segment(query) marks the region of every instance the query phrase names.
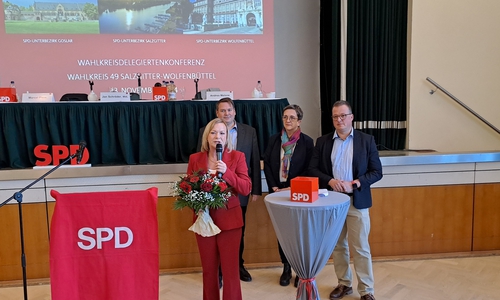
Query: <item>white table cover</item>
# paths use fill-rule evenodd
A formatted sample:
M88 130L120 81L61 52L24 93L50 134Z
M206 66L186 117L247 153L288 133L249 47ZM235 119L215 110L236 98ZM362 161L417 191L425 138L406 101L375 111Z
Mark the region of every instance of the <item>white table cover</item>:
M315 280L316 276L326 264L334 249L346 218L350 203L350 199L348 195L330 191L328 195L320 198L313 203L291 202L290 197L290 190L270 194L265 197L265 203L273 224L277 237L290 264L300 278L296 299L307 300L313 300L320 299Z

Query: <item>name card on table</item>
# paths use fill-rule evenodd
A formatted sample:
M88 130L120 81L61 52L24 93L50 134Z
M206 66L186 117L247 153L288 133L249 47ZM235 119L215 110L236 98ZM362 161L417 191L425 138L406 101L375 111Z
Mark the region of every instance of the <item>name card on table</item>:
M101 92L100 95L100 101L103 102L115 102L130 101L130 94L123 92Z
M317 177L303 177L299 176L294 178L290 181L291 189L291 201L300 202L307 202L311 203L317 200L318 196L319 182Z
M217 100L217 101L223 98L227 98L226 97L233 99L233 91L207 91L206 94L206 100Z
M168 94L167 87L153 87L153 100L158 101L168 101Z
M31 102L35 103L44 102L55 102L55 99L53 93L23 93L22 98L22 102Z
M0 88L0 103L5 102L18 102L18 100L16 96L16 89L14 88Z

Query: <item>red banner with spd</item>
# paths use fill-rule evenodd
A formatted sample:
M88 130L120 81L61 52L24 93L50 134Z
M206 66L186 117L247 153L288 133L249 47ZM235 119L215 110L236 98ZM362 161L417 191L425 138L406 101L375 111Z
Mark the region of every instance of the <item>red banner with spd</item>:
M50 227L50 260L51 292L53 300L79 299L84 300L118 300L159 299L159 256L157 208L157 187L141 191L99 192L62 194L52 189L51 194L56 200L55 208Z

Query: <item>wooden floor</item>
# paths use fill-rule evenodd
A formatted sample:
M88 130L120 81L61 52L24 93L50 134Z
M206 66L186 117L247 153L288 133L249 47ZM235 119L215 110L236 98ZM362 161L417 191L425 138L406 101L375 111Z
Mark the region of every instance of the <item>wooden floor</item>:
M390 299L394 300L403 299L416 299L421 300L434 299L457 299L461 300L500 299L500 255L496 253L483 256L465 256L450 258L439 258L386 260L374 260L375 288L375 295L378 300ZM278 280L282 270L278 267L248 267L253 278L253 282L241 282L242 290L244 299L275 300L295 299L296 289L291 285L287 287L279 287ZM160 299L191 300L202 299L202 286L201 272L160 275ZM337 281L334 273L333 264L328 264L317 277L317 285L321 299L327 299ZM35 300L50 300L50 285L46 283L28 286L28 299ZM23 288L17 282L17 286L3 284L0 288L0 300L16 300L23 299ZM360 298L356 290L352 295L344 297L345 300Z

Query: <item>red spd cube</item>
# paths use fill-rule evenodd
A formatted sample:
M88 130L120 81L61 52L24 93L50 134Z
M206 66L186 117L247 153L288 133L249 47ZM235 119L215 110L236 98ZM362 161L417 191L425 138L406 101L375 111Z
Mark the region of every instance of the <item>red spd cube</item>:
M318 193L319 185L317 177L299 177L292 178L291 183L291 201L300 202L307 202L312 203L318 199Z
M167 87L153 87L153 100L158 101L168 101L168 98Z
M0 88L0 102L18 102L18 100L16 94L16 89L14 88Z

